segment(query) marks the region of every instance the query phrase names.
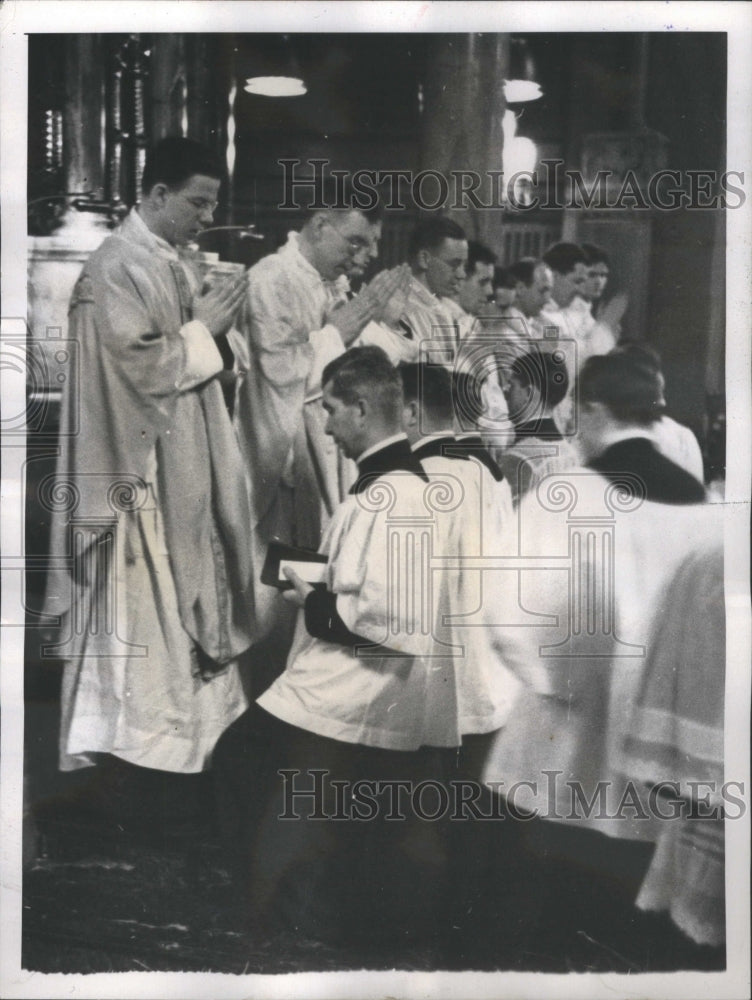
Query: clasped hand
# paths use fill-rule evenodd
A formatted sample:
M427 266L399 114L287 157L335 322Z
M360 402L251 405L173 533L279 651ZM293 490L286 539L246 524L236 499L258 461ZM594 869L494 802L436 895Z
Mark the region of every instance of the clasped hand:
M391 269L385 270L376 275L370 283L362 288L360 292L348 302L338 304L331 312L328 318L331 323L337 327L346 345L356 338L363 328L371 321L378 321L384 318L390 303L394 299L403 299L409 285L411 275L408 265L404 264Z
M214 337L226 333L232 325L244 299L247 287L247 275L245 270L242 274L216 283L202 294L194 299L193 306L194 319L200 320Z

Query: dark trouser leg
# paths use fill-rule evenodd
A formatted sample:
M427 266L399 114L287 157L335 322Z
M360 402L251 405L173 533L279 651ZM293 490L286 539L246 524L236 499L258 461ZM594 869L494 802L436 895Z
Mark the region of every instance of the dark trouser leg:
M254 704L223 733L213 753L212 771L218 830L228 866L237 879L247 879L251 846L274 779L276 768L281 765L285 751L281 723Z
M290 773L279 777L258 831L251 866L251 892L258 922L266 926L274 913L308 935L340 940L359 938L375 939L381 931L403 940L436 914L441 897L445 855L437 825L412 814L411 791L421 781L438 781L433 751L405 753L375 749L324 738L287 726L285 764ZM353 784L360 781L370 783L361 787L360 806L355 808ZM397 782L405 782L400 803ZM426 795L425 808L435 809ZM315 777L313 771L326 772Z
M516 874L520 866L520 851L516 828L505 807L504 800L480 780L487 748L495 733L465 736L452 770L453 798L456 805L451 824L450 878L452 905L447 944L450 960L463 968L505 966L519 912L514 893Z

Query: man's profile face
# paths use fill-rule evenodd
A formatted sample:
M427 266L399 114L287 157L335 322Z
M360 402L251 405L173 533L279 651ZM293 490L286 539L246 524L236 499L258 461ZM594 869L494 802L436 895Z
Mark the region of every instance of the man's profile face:
M363 274L369 261L378 255L378 244L381 234L381 225L380 221L370 222L361 212L354 211L328 211L319 218L316 230L316 253L315 266L325 280L334 280L344 274L356 277Z
M161 183L151 190L157 195L158 206L157 211L159 226L158 235L174 246L182 246L195 241L201 231L212 224L220 187L220 180L202 175L193 175L181 188L171 189Z
M588 461L597 457L603 452L603 433L609 422L609 416L607 408L600 402L580 402L578 414L577 445L584 460Z
M462 282L460 286L458 298L460 306L471 315L480 315L484 313L489 302L493 296L493 276L494 268L493 264L476 261L473 270Z
M516 426L536 416L531 412L532 392L530 384L524 384L517 374L512 372L503 382L503 392L507 405L510 420Z
M347 271L348 277L358 279L363 277L370 263L378 257L379 249L379 243L382 233L382 224L379 220L369 224L369 242L353 254Z
M553 297L561 307L565 307L571 303L573 299L583 288L587 279L587 266L581 262L577 262L572 270L565 274L554 273Z
M446 297L455 298L458 294L461 284L466 279L466 268L468 252L468 245L466 240L446 237L436 249L420 251L423 258L426 283L430 291L438 297Z
M510 288L506 286L497 286L494 290L494 301L497 308L502 311L510 308L516 305L517 294L515 288Z
M598 262L588 267L586 279L580 291L581 296L589 302L597 302L602 297L609 278L609 266L604 262Z
M322 405L327 415L325 426L325 433L333 439L344 456L355 460L364 449L362 441L362 421L359 407L355 405L350 405L332 394L332 381L324 385L322 393Z
M550 302L553 285L553 278L551 270L545 264L540 264L535 268L530 286L521 281L516 284L516 305L522 311L524 315L531 318L537 316L546 305Z

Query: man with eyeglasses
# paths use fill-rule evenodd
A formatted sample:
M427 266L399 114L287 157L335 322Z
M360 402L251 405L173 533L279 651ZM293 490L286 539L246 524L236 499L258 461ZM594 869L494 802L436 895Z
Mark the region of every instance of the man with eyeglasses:
M292 634L294 615L285 603L274 599L277 591L260 583L260 573L270 539L317 550L325 523L346 495L355 472L324 431L326 416L321 405L321 373L326 365L356 343L382 343L383 335L400 344L402 338L380 327L375 338L368 338L390 299L408 279L404 268L381 272L355 296L349 299L349 275L361 276L377 255L381 229L380 208L362 209L350 198L329 197L326 189L324 203L341 207L309 210L300 232L289 232L286 244L250 269L247 305L242 325L247 351L247 372L239 388L235 421L249 476L252 500L252 551L256 567L254 575L257 640L269 639L257 655L256 683L263 688L262 669L281 670Z
M420 221L411 236L408 248L408 257L412 278L400 315L392 319L409 339L419 344L440 337L446 344L446 364L451 370L461 335L457 319L459 308L455 301L467 277L468 245L464 230L450 219L439 216Z
M57 505L52 514L53 570L49 574L46 611L61 616L65 668L62 687L61 768L66 771L105 761L133 790L133 822L149 805L148 821L164 820L167 797L185 804L201 783L186 777L205 770L218 736L246 707L236 659L250 646L251 630L247 602L251 571L247 553L249 505L243 466L218 379L224 364L214 339L228 331L244 297L245 274L202 292L201 278L180 250L211 223L222 176L222 162L208 149L185 138L167 138L153 148L144 167L141 202L84 265L70 304L69 338L77 344L78 364L63 389L60 447L55 486L76 493L76 529L70 524L71 510Z

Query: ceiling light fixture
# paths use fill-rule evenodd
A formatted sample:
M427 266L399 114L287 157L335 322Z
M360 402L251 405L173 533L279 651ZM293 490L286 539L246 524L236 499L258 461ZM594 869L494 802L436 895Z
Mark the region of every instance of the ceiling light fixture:
M510 79L504 80L504 92L505 100L508 104L521 103L536 100L544 95L540 86L536 81L536 67L532 52L528 43L524 38L511 37L509 61Z
M536 100L544 95L539 84L533 81L518 79L504 80L504 95L507 103L521 103Z
M249 93L262 96L275 97L295 97L307 94L307 89L302 79L296 77L278 76L260 76L247 79L244 90Z

